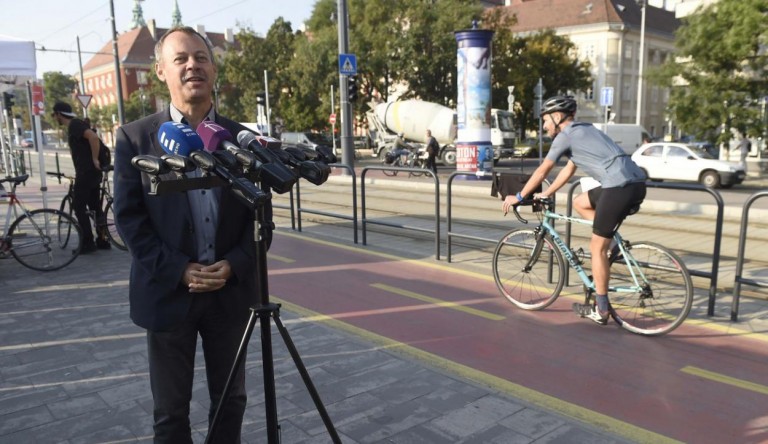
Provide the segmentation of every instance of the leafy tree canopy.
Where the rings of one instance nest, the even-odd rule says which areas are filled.
[[[685,18],[676,35],[676,57],[666,61],[662,66],[649,70],[648,78],[652,81],[671,89],[669,111],[677,126],[686,133],[711,141],[726,142],[732,137],[731,131],[722,131],[723,124],[754,136],[762,135],[765,125],[761,120],[760,98],[768,95],[768,81],[766,77],[768,33],[768,0],[721,0]]]

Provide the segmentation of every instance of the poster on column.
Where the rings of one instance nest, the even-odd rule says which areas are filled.
[[[485,170],[486,145],[490,143],[491,105],[490,70],[491,64],[491,49],[487,47],[459,47],[457,54],[457,63],[458,81],[457,108],[458,143],[457,148],[457,171],[476,171],[480,169]],[[492,149],[490,157],[492,167]],[[461,142],[475,142],[465,144]]]

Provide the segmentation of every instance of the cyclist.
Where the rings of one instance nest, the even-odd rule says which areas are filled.
[[[402,155],[406,156],[407,159],[405,163],[407,164],[410,163],[411,157],[413,155],[412,151],[413,147],[412,147],[405,141],[403,132],[397,133],[397,138],[394,144],[392,151],[393,154],[398,157]]]
[[[577,106],[573,96],[555,96],[545,101],[541,109],[544,128],[553,139],[549,153],[519,193],[506,196],[502,209],[505,215],[510,207],[519,203],[541,184],[562,156],[567,156],[569,160],[549,187],[536,197],[549,197],[568,182],[578,167],[602,185],[581,194],[574,199],[573,206],[583,218],[593,221],[593,231],[590,246],[596,305],[573,303],[574,310],[579,316],[588,318],[602,325],[607,323],[610,305],[607,294],[609,277],[608,249],[615,231],[627,216],[637,211],[646,194],[645,175],[629,156],[606,135],[590,124],[574,120]]]

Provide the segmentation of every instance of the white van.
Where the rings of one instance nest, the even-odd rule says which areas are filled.
[[[624,152],[631,155],[635,151],[644,143],[650,140],[648,132],[640,125],[633,124],[597,123],[593,123],[595,127],[606,134],[618,145],[624,150]]]

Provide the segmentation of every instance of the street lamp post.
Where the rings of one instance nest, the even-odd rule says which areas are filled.
[[[643,76],[644,70],[645,50],[644,46],[645,42],[645,32],[647,0],[639,0],[641,8],[641,22],[640,37],[639,60],[638,86],[637,91],[636,125],[641,125],[641,117],[643,97]]]

